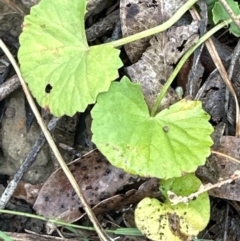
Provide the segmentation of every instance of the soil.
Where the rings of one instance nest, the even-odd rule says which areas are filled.
[[[0,102],[0,195],[4,191],[7,185],[33,148],[34,144],[41,134],[41,129],[37,123],[33,113],[26,100],[23,90],[19,87],[12,86],[12,90]],[[116,190],[112,190],[101,199],[94,197],[95,205],[105,199],[114,197],[113,202],[118,204],[112,206],[108,204],[111,209],[99,207],[98,218],[104,228],[113,229],[117,227],[134,227],[134,221],[130,221],[133,217],[133,209],[142,196],[147,194],[141,191],[141,185],[146,185],[146,190],[153,189],[147,195],[160,197],[151,182],[151,189],[145,184],[145,180],[130,180],[130,176],[121,173],[124,177]],[[83,113],[78,113],[72,117],[63,116],[58,123],[52,135],[63,157],[68,163],[96,148],[91,141],[91,118],[90,114],[91,106]],[[222,240],[229,241],[240,240],[240,207],[237,199],[229,200],[223,198],[211,197],[211,218],[208,226],[200,233],[199,238],[218,241]],[[114,1],[89,1],[89,9],[86,21],[88,41],[93,44],[115,38],[112,34],[118,32],[117,37],[119,39],[119,5]],[[22,30],[23,17],[30,12],[30,7],[38,2],[27,0],[0,0],[0,37],[8,47],[16,59],[19,46],[19,36]],[[49,237],[45,228],[45,222],[25,217],[7,214],[0,214],[0,230],[6,232],[16,240],[33,240],[37,236],[32,236],[31,232],[37,235],[38,240],[46,240],[57,239],[58,234],[55,230]],[[39,190],[42,185],[58,167],[56,160],[49,146],[45,143],[34,162],[22,178],[23,184],[35,185],[32,190]],[[207,86],[209,91],[202,99],[204,107],[211,115],[214,127],[225,121],[222,110],[224,103],[225,85],[217,82],[212,86]],[[7,204],[6,209],[28,213],[34,213],[33,208],[35,197],[27,197],[22,194],[15,194]],[[225,67],[229,67],[230,55],[237,42],[237,39],[224,35],[216,45],[221,44],[217,48],[223,60]],[[9,61],[0,48],[0,93],[2,85],[16,75]],[[80,240],[75,238],[84,236],[91,240],[99,240],[95,232],[85,231],[74,237],[63,229],[63,234],[67,240]],[[205,54],[203,55],[205,71],[202,78],[206,80],[214,68],[207,52],[203,50]],[[230,117],[228,121],[228,135],[234,135],[235,125],[234,119],[235,111],[233,107],[229,112]],[[210,171],[208,166],[205,170],[198,170],[199,176],[211,183],[212,174],[205,174]],[[127,55],[127,50],[121,48],[121,58],[129,70],[131,63]],[[187,72],[181,72],[175,85],[182,84],[185,91],[188,83],[183,83],[182,77],[189,73],[189,69],[185,66]],[[214,97],[216,89],[222,91],[220,95],[221,99],[214,99],[214,103],[221,103],[212,108],[213,98],[209,104],[210,95]],[[118,240],[148,240],[142,237],[121,236]],[[100,173],[106,173],[109,163],[104,158]],[[52,116],[46,113],[39,106],[44,120],[48,123]],[[89,220],[84,216],[77,224],[90,226]],[[95,180],[95,175],[89,173],[89,177]],[[234,71],[234,76],[238,76],[238,71]],[[119,202],[123,202],[125,207],[120,206]],[[175,95],[171,96],[175,101],[177,97]],[[220,139],[216,137],[215,144]],[[87,175],[84,170],[81,175]],[[98,193],[101,198],[104,193]],[[79,213],[83,213],[82,206]],[[71,221],[79,219],[75,217]],[[236,81],[234,87],[238,86]]]

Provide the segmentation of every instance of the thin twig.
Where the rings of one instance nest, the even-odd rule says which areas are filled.
[[[25,15],[24,11],[16,5],[13,1],[9,0],[0,0],[3,4],[5,4],[10,8],[15,11],[17,11],[15,12],[23,16]]]
[[[227,158],[237,163],[240,163],[240,160],[237,159],[226,154],[216,151],[213,151],[212,149],[211,153],[214,154]]]
[[[240,40],[238,40],[238,42],[231,56],[231,61],[230,65],[228,69],[229,78],[231,79],[233,74],[233,72],[235,65],[238,60],[240,53]],[[229,93],[228,89],[226,89],[225,96],[225,109],[228,110],[229,100]],[[228,122],[232,123],[230,117],[229,119],[227,115]],[[228,134],[228,125],[226,129],[226,134]],[[227,110],[226,113],[228,113]]]
[[[34,162],[35,161],[38,154],[40,152],[46,141],[46,139],[43,133],[41,133],[40,136],[35,143],[32,148],[30,152],[23,162],[18,170],[15,174],[13,178],[9,183],[5,190],[0,199],[0,209],[4,209],[5,208],[7,203],[10,199],[14,193],[20,180]],[[52,132],[56,126],[57,122],[58,122],[59,118],[51,118],[53,119],[49,122],[48,127],[49,131]]]
[[[108,15],[102,20],[92,25],[90,28],[86,29],[86,32],[87,40],[90,42],[94,41],[95,39],[100,37],[104,35],[108,31],[109,31],[113,30],[119,20],[119,10],[115,10],[115,11]]]
[[[217,183],[213,184],[209,183],[205,185],[201,185],[197,191],[193,193],[188,196],[179,196],[174,193],[175,192],[169,191],[168,192],[168,196],[170,201],[172,205],[176,205],[179,203],[187,203],[197,197],[201,194],[211,190],[215,188],[218,188],[224,185],[231,183],[235,180],[239,179],[240,177],[240,171],[235,171],[232,176],[228,179],[224,180],[219,180]]]
[[[112,241],[112,239],[108,236],[99,223],[94,214],[89,206],[85,197],[81,189],[78,185],[77,181],[74,178],[66,163],[65,162],[62,157],[46,126],[37,108],[31,95],[25,82],[22,77],[20,70],[13,56],[4,43],[0,38],[0,46],[12,64],[18,76],[22,86],[24,92],[31,108],[35,116],[37,121],[43,132],[47,141],[48,141],[49,145],[58,161],[60,165],[68,179],[74,189],[80,200],[83,206],[83,207],[97,232],[99,237],[101,241]]]
[[[21,84],[17,75],[15,75],[1,85],[0,86],[0,101],[4,99],[15,90],[20,86],[21,86]]]
[[[226,210],[225,215],[224,228],[224,232],[223,241],[227,241],[227,232],[229,225],[229,203],[226,203]]]

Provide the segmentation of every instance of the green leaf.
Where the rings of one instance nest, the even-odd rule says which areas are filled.
[[[31,14],[24,19],[23,32],[20,37],[20,49],[18,55],[19,60],[21,64],[21,72],[33,95],[41,106],[49,110],[56,116],[60,116],[66,114],[70,116],[74,115],[78,111],[84,111],[88,104],[94,103],[98,94],[108,90],[111,82],[118,77],[118,70],[122,65],[119,55],[119,50],[115,49],[111,46],[97,46],[89,47],[86,39],[84,23],[84,17],[86,10],[86,1],[82,0],[75,0],[71,1],[67,0],[55,1],[41,0],[39,4],[31,9]]]
[[[121,81],[113,83],[107,93],[103,93],[98,96],[97,103],[92,110],[92,123],[93,141],[101,151],[113,165],[122,168],[127,172],[143,176],[157,177],[163,179],[174,177],[181,176],[183,172],[194,172],[199,165],[203,165],[207,156],[210,155],[210,147],[213,143],[210,137],[213,129],[209,122],[209,115],[203,110],[199,101],[192,101],[184,99],[159,113],[154,117],[150,117],[148,108],[145,102],[142,94],[140,85],[131,83],[126,76]]]
[[[167,198],[164,204],[153,198],[144,198],[137,206],[135,213],[135,222],[140,231],[150,239],[158,241],[161,240],[165,240],[178,241],[189,240],[195,236],[208,225],[210,214],[210,205],[209,198],[207,193],[201,193],[196,199],[192,200],[187,204],[181,203],[173,206]],[[161,182],[161,188],[164,188],[165,192],[170,190],[175,193],[182,196],[187,196],[193,192],[197,191],[201,184],[200,180],[192,174],[189,174],[185,176]]]
[[[114,232],[115,235],[119,235],[130,236],[143,236],[141,232],[136,228],[117,228]]]
[[[182,177],[174,178],[161,181],[160,190],[166,198],[165,203],[173,207],[185,216],[186,219],[191,220],[191,225],[193,229],[200,231],[204,229],[208,223],[210,216],[210,208],[209,197],[207,192],[201,194],[195,199],[188,202],[188,204],[180,203],[174,206],[172,206],[167,194],[168,191],[174,192],[178,196],[188,196],[193,193],[198,191],[199,188],[202,183],[194,174],[188,174]],[[188,212],[184,214],[186,207]],[[197,219],[193,219],[194,216]]]
[[[196,192],[201,184],[201,181],[196,177],[192,174],[189,174],[182,177],[175,178],[171,178],[166,180],[163,180],[161,181],[160,190],[163,195],[167,200],[168,198],[168,194],[166,193],[170,190],[176,194],[178,196],[188,196],[193,193]]]
[[[213,15],[213,20],[216,25],[219,21],[230,19],[230,16],[224,8],[221,3],[217,1],[214,6],[212,11]],[[240,11],[238,3],[232,0],[226,0],[229,6],[236,15],[239,15],[240,13]],[[229,29],[230,33],[234,34],[235,36],[240,37],[240,30],[234,22],[230,24],[230,28]]]

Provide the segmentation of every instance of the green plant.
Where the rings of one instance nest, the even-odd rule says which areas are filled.
[[[230,17],[229,13],[228,13],[220,2],[216,0],[207,0],[209,12],[210,12],[210,17],[212,21],[216,24],[221,21],[223,21],[229,19]],[[226,0],[226,1],[228,5],[236,15],[240,14],[239,3],[233,0]],[[240,37],[240,30],[237,25],[233,22],[229,24],[231,25],[230,26],[229,31],[237,37]]]
[[[23,31],[20,37],[21,46],[18,55],[21,66],[21,71],[33,95],[41,106],[57,116],[67,115],[72,116],[78,111],[84,111],[87,105],[97,102],[92,111],[93,122],[92,127],[94,142],[112,164],[135,174],[171,180],[184,180],[187,176],[180,177],[185,173],[190,173],[195,171],[199,165],[203,165],[210,152],[212,141],[210,137],[213,129],[208,121],[210,117],[202,108],[200,102],[183,100],[175,104],[168,109],[155,113],[169,86],[184,62],[195,49],[217,30],[225,25],[221,24],[200,39],[198,43],[189,50],[178,65],[163,88],[153,109],[150,114],[144,101],[140,86],[132,83],[125,77],[119,82],[111,83],[119,76],[117,71],[122,65],[117,47],[130,42],[165,30],[178,20],[197,0],[190,0],[181,7],[173,17],[164,24],[135,35],[110,43],[89,47],[85,36],[84,19],[86,1],[69,0],[53,1],[42,0],[39,5],[32,8],[30,16],[25,17]],[[192,232],[183,235],[187,236],[195,235],[206,226],[209,215],[205,215],[203,225]],[[194,174],[189,181],[196,184],[187,190],[187,195],[198,189],[200,181],[195,182]],[[182,210],[180,203],[175,209],[181,209],[176,215],[180,218],[190,209],[186,204]],[[206,210],[209,210],[208,194],[204,194],[204,203]],[[159,213],[166,215],[166,210],[171,207],[169,202],[167,207]],[[180,181],[176,181],[178,188],[184,184]],[[202,210],[196,208],[194,215]],[[177,238],[182,239],[180,232]],[[192,220],[186,221],[191,224]]]
[[[166,198],[164,203],[159,202],[157,199],[151,198],[144,198],[138,205],[135,211],[135,218],[137,226],[147,237],[153,240],[173,240],[177,241],[193,239],[194,236],[198,235],[199,231],[203,230],[208,223],[210,215],[210,207],[208,195],[207,193],[203,193],[194,200],[192,200],[188,203],[180,203],[177,205],[172,205],[168,196],[168,191],[171,191],[178,195],[187,196],[197,191],[201,184],[200,180],[192,174],[189,174],[183,177],[175,178],[162,181],[160,189],[162,193]]]
[[[71,2],[67,0],[61,1],[61,3],[49,2],[42,0],[39,5],[32,8],[30,15],[25,18],[23,32],[20,37],[21,46],[18,55],[21,65],[21,71],[32,93],[42,107],[49,109],[52,114],[59,116],[65,114],[72,115],[79,111],[84,111],[88,104],[95,103],[98,94],[98,103],[92,112],[93,118],[93,139],[98,147],[109,159],[112,163],[127,170],[132,166],[131,172],[145,176],[155,176],[161,178],[180,177],[182,172],[194,172],[199,165],[204,164],[206,156],[210,155],[210,148],[212,142],[209,136],[213,130],[208,122],[209,116],[202,110],[200,102],[183,101],[171,107],[169,111],[165,110],[156,115],[156,110],[166,92],[164,88],[150,115],[149,114],[141,93],[140,87],[128,82],[128,88],[132,87],[135,106],[131,111],[137,114],[134,120],[131,115],[125,115],[124,110],[128,110],[129,101],[122,104],[120,100],[113,103],[121,105],[121,114],[125,123],[124,128],[130,130],[140,122],[144,122],[134,135],[130,138],[131,132],[124,131],[122,137],[115,137],[119,134],[114,126],[113,111],[103,109],[117,93],[113,93],[114,87],[109,88],[112,81],[118,77],[117,70],[122,64],[118,56],[120,51],[114,48],[129,41],[125,39],[111,43],[89,47],[85,35],[84,25],[85,1],[75,1]],[[164,30],[180,18],[183,13],[197,0],[190,0],[174,15],[172,20],[155,28],[155,32]],[[101,115],[106,116],[108,112],[111,116],[112,128],[110,135],[103,133],[110,128],[102,128]],[[170,160],[166,167],[160,161],[159,166],[167,170],[156,172],[155,166],[158,161],[158,157],[164,152],[163,158]],[[154,123],[155,127],[148,135],[147,139],[141,139],[141,136],[145,136],[146,128],[150,128]],[[114,156],[122,156],[120,163],[114,163]],[[147,30],[141,37],[153,34],[153,30]],[[114,139],[105,139],[107,136],[116,138],[121,143],[116,143]],[[149,142],[154,131],[156,133],[152,143]],[[140,37],[129,37],[132,42]],[[141,100],[141,109],[135,108]],[[51,22],[45,17],[51,14]],[[151,162],[149,170],[144,166]],[[131,140],[125,148],[126,139]],[[171,80],[166,83],[167,88],[171,84]],[[104,99],[103,105],[99,105],[102,98]],[[188,151],[189,143],[193,149]],[[70,9],[74,10],[69,18]],[[135,163],[140,157],[141,163]],[[196,130],[196,123],[199,129],[198,134]],[[170,131],[163,131],[166,126]],[[176,126],[173,122],[182,124]],[[185,161],[188,157],[192,161]],[[172,123],[168,120],[173,117]],[[194,142],[191,138],[199,140]],[[124,88],[124,83],[119,86]],[[185,129],[191,124],[191,128]],[[106,143],[101,142],[104,138]],[[176,167],[172,168],[173,163]]]
[[[16,215],[33,219],[42,220],[40,221],[50,222],[54,224],[63,226],[74,233],[76,233],[76,230],[83,230],[94,231],[94,228],[89,226],[83,226],[75,224],[68,223],[63,221],[52,218],[53,219],[46,218],[42,216],[28,213],[24,212],[14,211],[12,210],[0,209],[0,213],[4,214],[15,215]],[[136,228],[118,228],[114,230],[106,229],[105,230],[106,232],[110,234],[120,235],[139,236],[143,236],[140,231]],[[6,236],[6,234],[0,231],[0,237],[2,238]]]

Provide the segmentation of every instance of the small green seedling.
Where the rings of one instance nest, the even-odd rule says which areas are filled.
[[[209,198],[207,193],[203,193],[195,199],[186,204],[181,202],[177,205],[171,205],[166,191],[171,191],[180,196],[187,196],[197,191],[201,184],[200,180],[192,174],[189,174],[183,177],[169,179],[161,182],[161,188],[160,188],[166,199],[164,203],[162,203],[158,200],[154,198],[144,198],[138,205],[135,211],[135,222],[140,231],[150,239],[156,241],[164,240],[181,241],[192,240],[201,231],[207,226],[210,216],[210,205]]]

